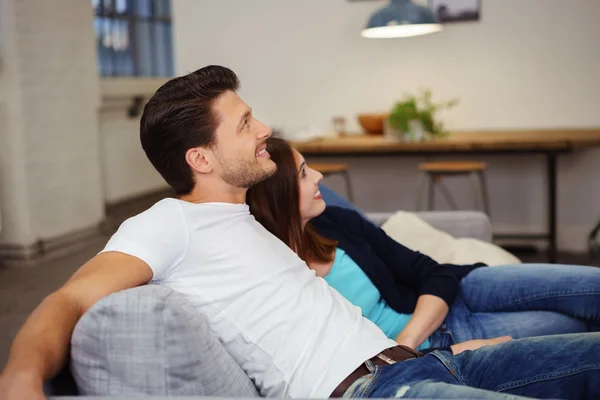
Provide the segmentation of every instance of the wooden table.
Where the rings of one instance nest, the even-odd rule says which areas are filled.
[[[391,140],[381,136],[354,135],[335,138],[321,139],[304,142],[292,142],[293,146],[305,156],[383,156],[438,155],[466,154],[470,155],[493,154],[540,154],[546,156],[546,163],[548,187],[547,195],[548,203],[548,232],[530,235],[497,235],[496,238],[539,239],[547,239],[549,243],[548,256],[550,262],[556,262],[557,216],[557,175],[556,168],[558,155],[581,149],[600,146],[600,129],[558,129],[554,130],[520,130],[455,132],[445,138],[413,143]]]

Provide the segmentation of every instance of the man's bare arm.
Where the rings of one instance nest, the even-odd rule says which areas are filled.
[[[91,306],[104,297],[112,293],[144,284],[151,280],[152,272],[149,266],[138,258],[115,252],[107,252],[96,256],[85,264],[58,290],[46,298],[33,312],[18,333],[12,345],[9,360],[0,377],[0,400],[44,398],[42,390],[44,381],[57,374],[64,364],[69,348],[72,332],[78,320]]]

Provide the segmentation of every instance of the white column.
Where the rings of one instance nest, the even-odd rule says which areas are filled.
[[[89,1],[75,0],[0,0],[0,209],[2,224],[0,235],[0,248],[25,248],[41,240],[49,240],[95,226],[103,219],[104,211],[98,136],[98,112],[100,101],[99,80],[96,63],[92,8]]]

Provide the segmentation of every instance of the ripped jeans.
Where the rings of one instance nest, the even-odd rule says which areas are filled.
[[[371,373],[355,382],[344,394],[344,398],[373,398],[460,399],[471,398],[497,400],[502,399],[541,398],[566,399],[600,399],[600,333],[583,333],[529,338],[512,341],[493,346],[486,346],[474,351],[467,351],[455,356],[446,351],[435,351],[420,358],[384,366],[367,365]]]

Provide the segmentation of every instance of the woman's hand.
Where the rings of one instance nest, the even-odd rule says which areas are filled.
[[[467,350],[475,350],[481,347],[489,345],[493,345],[505,342],[512,340],[512,337],[508,336],[503,336],[489,339],[483,339],[473,340],[467,341],[450,346],[451,349],[454,355],[459,354]]]

